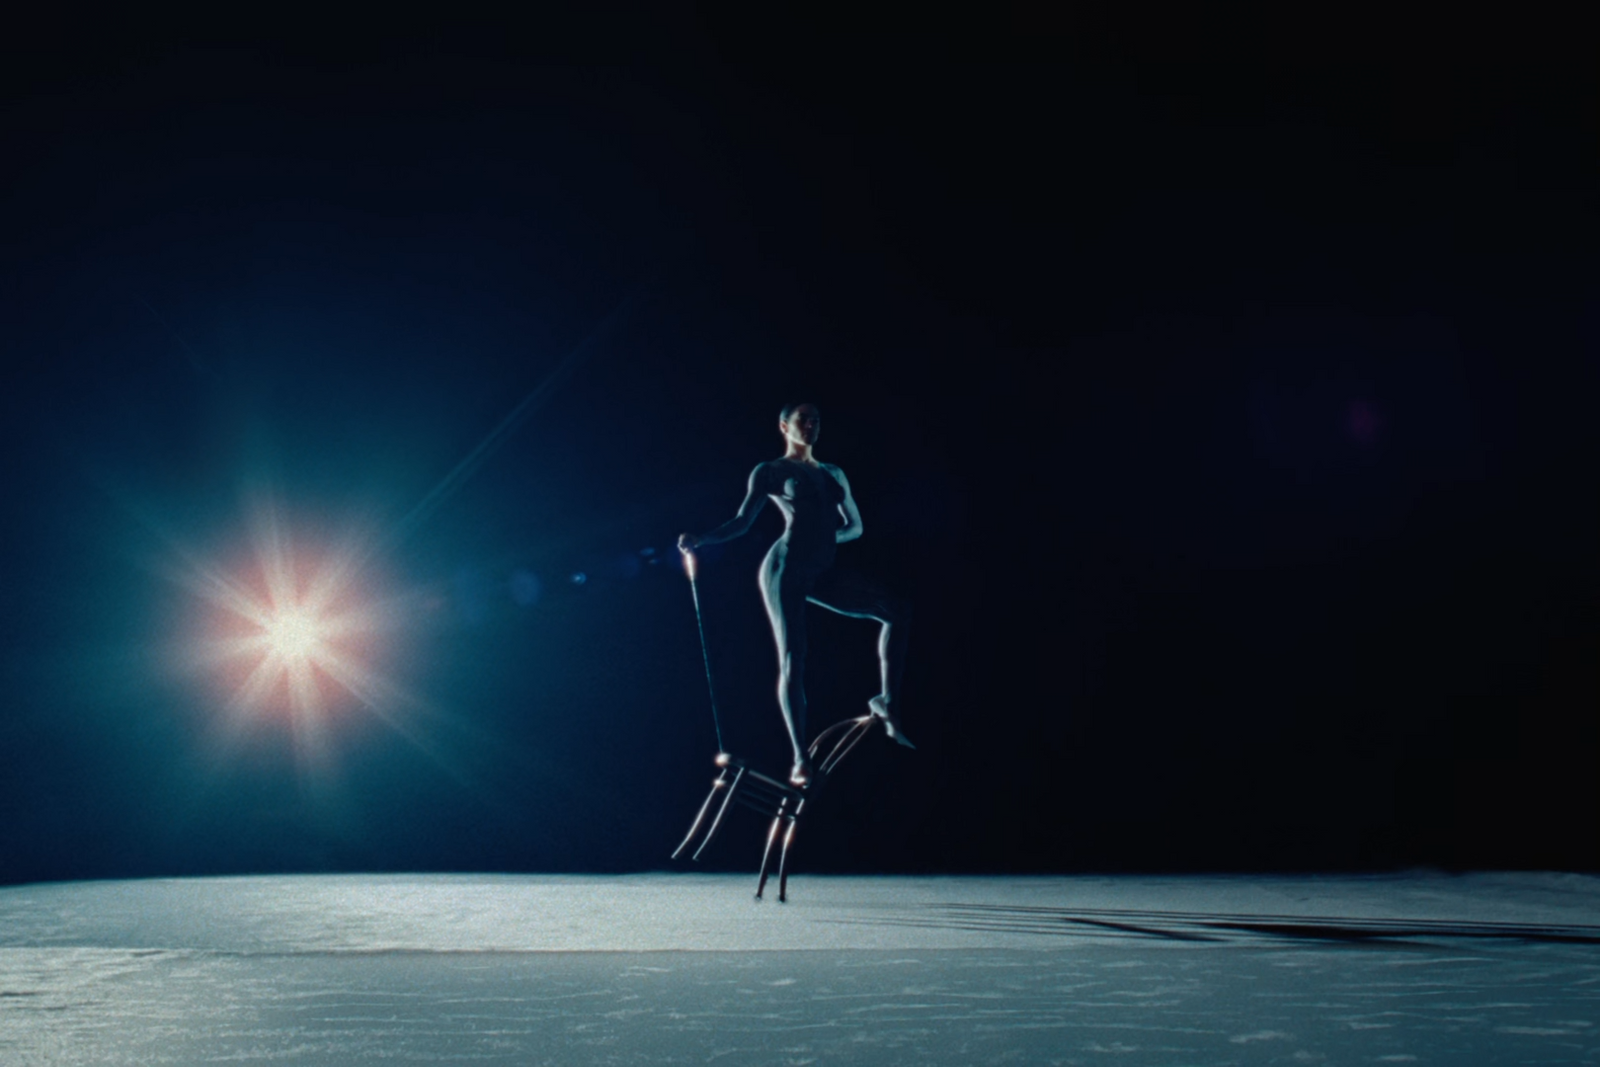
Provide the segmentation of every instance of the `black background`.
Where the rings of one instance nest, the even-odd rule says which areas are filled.
[[[28,27],[5,46],[0,337],[5,359],[0,880],[313,870],[628,870],[661,867],[708,783],[714,743],[693,609],[671,540],[730,516],[751,466],[777,453],[780,404],[812,399],[826,416],[818,454],[849,472],[867,530],[840,558],[904,590],[917,607],[903,717],[915,754],[873,738],[832,781],[805,833],[807,869],[972,871],[1597,866],[1597,697],[1593,88],[1575,34],[1505,27],[1110,23],[1071,10],[908,24],[885,17],[600,14],[580,23],[203,25],[161,16]],[[377,548],[357,586],[396,605],[370,662],[412,700],[338,709],[315,744],[264,712],[232,748],[214,743],[228,680],[174,666],[207,610],[171,573],[249,565],[247,493],[263,486],[299,546],[361,530]],[[755,566],[779,526],[769,511],[750,538],[705,555],[700,593],[728,746],[778,768],[785,753]],[[811,701],[819,722],[856,714],[875,689],[871,625],[814,613]],[[579,345],[582,360],[502,436],[490,432]],[[725,837],[712,865],[753,864],[757,832],[748,822]],[[487,436],[494,444],[436,506],[413,510]]]

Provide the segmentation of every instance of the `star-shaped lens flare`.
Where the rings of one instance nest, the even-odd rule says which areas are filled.
[[[329,550],[317,551],[294,545],[275,503],[259,499],[249,511],[250,554],[235,566],[225,568],[185,552],[169,575],[200,597],[208,608],[202,632],[190,642],[184,660],[225,685],[223,726],[233,735],[266,717],[286,717],[301,747],[316,752],[332,719],[361,706],[401,730],[396,711],[418,703],[374,668],[380,638],[404,612],[399,602],[374,602],[363,596],[363,574],[373,554],[374,538],[351,533]]]
[[[325,677],[354,692],[353,679],[360,666],[359,652],[351,644],[372,628],[363,611],[334,607],[338,590],[323,573],[315,573],[307,590],[297,589],[291,558],[284,582],[271,582],[266,599],[250,603],[231,601],[221,605],[235,617],[218,624],[223,633],[216,650],[228,658],[254,664],[239,689],[240,696],[261,707],[270,707],[286,694],[289,708],[297,717],[327,713],[336,694],[318,680]]]

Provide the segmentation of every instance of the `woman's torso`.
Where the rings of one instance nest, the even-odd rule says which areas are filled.
[[[785,517],[786,527],[779,543],[785,546],[790,563],[823,568],[832,562],[836,546],[836,534],[843,521],[840,508],[844,501],[844,489],[825,466],[780,458],[768,463],[768,495],[774,500]]]

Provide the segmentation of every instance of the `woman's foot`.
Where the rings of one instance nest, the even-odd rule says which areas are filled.
[[[888,702],[881,694],[870,699],[869,706],[872,715],[882,720],[889,737],[905,747],[914,749],[915,745],[907,738],[890,712],[888,706]]]
[[[789,780],[791,785],[802,789],[807,787],[811,782],[813,775],[811,766],[805,757],[800,757],[795,760]]]

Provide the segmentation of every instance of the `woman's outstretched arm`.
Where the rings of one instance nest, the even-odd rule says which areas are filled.
[[[841,469],[830,464],[825,467],[841,486],[844,492],[844,498],[839,507],[845,522],[836,532],[836,543],[842,543],[859,538],[864,530],[860,514],[852,494],[848,480]]]
[[[768,466],[764,463],[758,465],[751,473],[748,483],[747,494],[734,517],[711,531],[698,537],[685,533],[679,537],[679,549],[689,550],[699,545],[724,542],[738,537],[748,532],[765,503],[768,495],[765,474]]]

